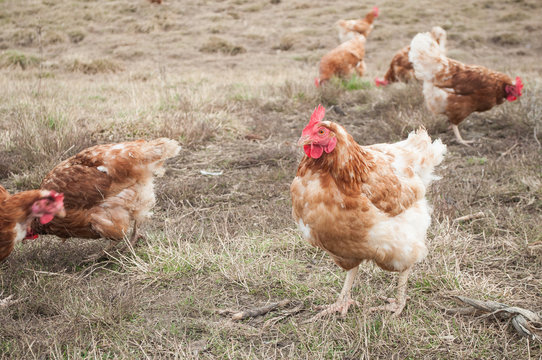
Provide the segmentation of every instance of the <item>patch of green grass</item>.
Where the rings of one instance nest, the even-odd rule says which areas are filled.
[[[373,86],[372,82],[365,80],[362,78],[356,75],[355,75],[351,77],[352,78],[341,80],[341,84],[344,89],[348,91],[359,90],[364,90],[373,88]]]
[[[0,68],[5,67],[19,67],[24,70],[28,68],[34,67],[38,66],[41,61],[39,57],[32,55],[28,55],[24,53],[14,50],[9,50],[4,52],[0,56]]]
[[[485,157],[468,157],[466,160],[467,164],[470,165],[485,165],[488,161],[489,160]]]
[[[62,114],[49,114],[46,118],[46,126],[52,130],[58,130],[63,127],[65,126],[67,120],[66,119]]]

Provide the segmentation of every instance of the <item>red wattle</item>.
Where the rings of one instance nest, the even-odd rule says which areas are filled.
[[[311,155],[310,156],[315,159],[317,159],[321,157],[323,153],[324,150],[322,146],[318,145],[311,145],[311,149],[310,151]]]
[[[311,157],[311,149],[310,151],[311,146],[307,144],[308,145],[304,145],[303,147],[305,154],[309,157]]]
[[[326,153],[330,153],[335,147],[337,142],[337,138],[333,137],[332,137],[327,145],[324,149]]]
[[[54,215],[50,214],[44,214],[44,215],[40,217],[40,223],[42,224],[46,224],[50,222],[54,217]]]

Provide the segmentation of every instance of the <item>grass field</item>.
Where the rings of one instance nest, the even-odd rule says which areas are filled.
[[[542,3],[537,0],[478,1],[458,0],[451,2],[382,0],[362,4],[358,1],[256,0],[165,0],[161,6],[142,0],[0,0],[0,183],[12,192],[36,188],[45,174],[60,161],[93,144],[166,136],[179,140],[183,147],[180,156],[168,162],[166,175],[155,182],[158,201],[152,220],[143,227],[146,238],[132,251],[89,266],[82,259],[107,245],[107,241],[45,237],[19,245],[0,267],[0,297],[12,296],[20,301],[0,311],[0,357],[18,359],[112,358],[355,359],[542,359],[542,342],[520,337],[506,320],[446,314],[456,295],[501,302],[535,311],[542,311],[542,61]],[[407,308],[398,319],[386,313],[368,313],[368,308],[381,304],[380,296],[394,295],[396,276],[369,264],[362,265],[352,295],[363,304],[343,318],[331,317],[303,325],[315,312],[316,305],[334,302],[346,275],[326,254],[302,240],[292,220],[289,187],[303,152],[295,144],[317,103],[340,106],[346,116],[329,110],[327,118],[343,125],[360,144],[398,141],[423,123],[434,138],[442,138],[450,150],[428,195],[434,207],[427,260],[416,266],[409,281]],[[437,24],[448,30],[448,56],[465,62],[483,65],[525,79],[524,95],[518,100],[469,117],[460,127],[465,139],[477,139],[472,149],[456,144],[444,118],[435,118],[425,108],[419,84],[397,84],[383,89],[372,86],[374,77],[383,75],[395,51],[407,44],[414,35]],[[320,56],[338,44],[335,21],[363,15],[376,4],[381,12],[366,47],[367,75],[346,84],[335,83],[319,92],[313,85]],[[236,322],[220,314],[220,310],[243,310],[286,299],[293,300],[288,306],[264,316]],[[485,217],[467,222],[453,222],[455,218],[482,211]],[[220,176],[204,176],[199,171],[223,172]]]

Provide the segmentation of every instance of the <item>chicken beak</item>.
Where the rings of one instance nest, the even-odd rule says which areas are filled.
[[[310,144],[311,142],[310,136],[306,135],[302,135],[299,139],[297,143],[298,146],[302,146]]]
[[[66,212],[64,208],[62,208],[56,215],[57,217],[64,218],[66,216]]]

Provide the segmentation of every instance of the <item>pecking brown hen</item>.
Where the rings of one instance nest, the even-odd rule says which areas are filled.
[[[409,59],[413,65],[416,77],[423,81],[423,92],[426,105],[435,115],[442,114],[447,116],[458,142],[462,144],[467,144],[472,141],[463,141],[457,125],[473,112],[481,112],[489,110],[496,105],[502,104],[506,100],[513,102],[522,95],[523,84],[520,77],[516,77],[515,83],[508,75],[480,66],[472,65],[466,65],[460,62],[446,57],[440,47],[428,33],[420,33],[415,36],[411,43],[411,49],[409,53]]]
[[[37,234],[50,234],[65,238],[75,237],[84,238],[106,238],[117,242],[127,237],[132,221],[134,227],[129,241],[132,245],[138,240],[138,226],[150,216],[150,212],[155,202],[155,197],[153,180],[155,174],[161,175],[164,171],[164,161],[178,154],[180,147],[176,141],[164,137],[150,141],[141,140],[114,144],[99,145],[89,148],[62,162],[46,175],[41,185],[41,189],[54,190],[63,193],[66,216],[61,219],[57,218],[45,224],[34,221],[31,229]],[[113,246],[113,242],[106,250]]]
[[[334,76],[342,78],[346,78],[355,73],[361,77],[365,71],[366,67],[364,60],[365,52],[365,37],[361,35],[358,35],[353,38],[343,43],[322,57],[319,66],[319,78],[315,78],[315,86],[318,87],[330,79]]]

